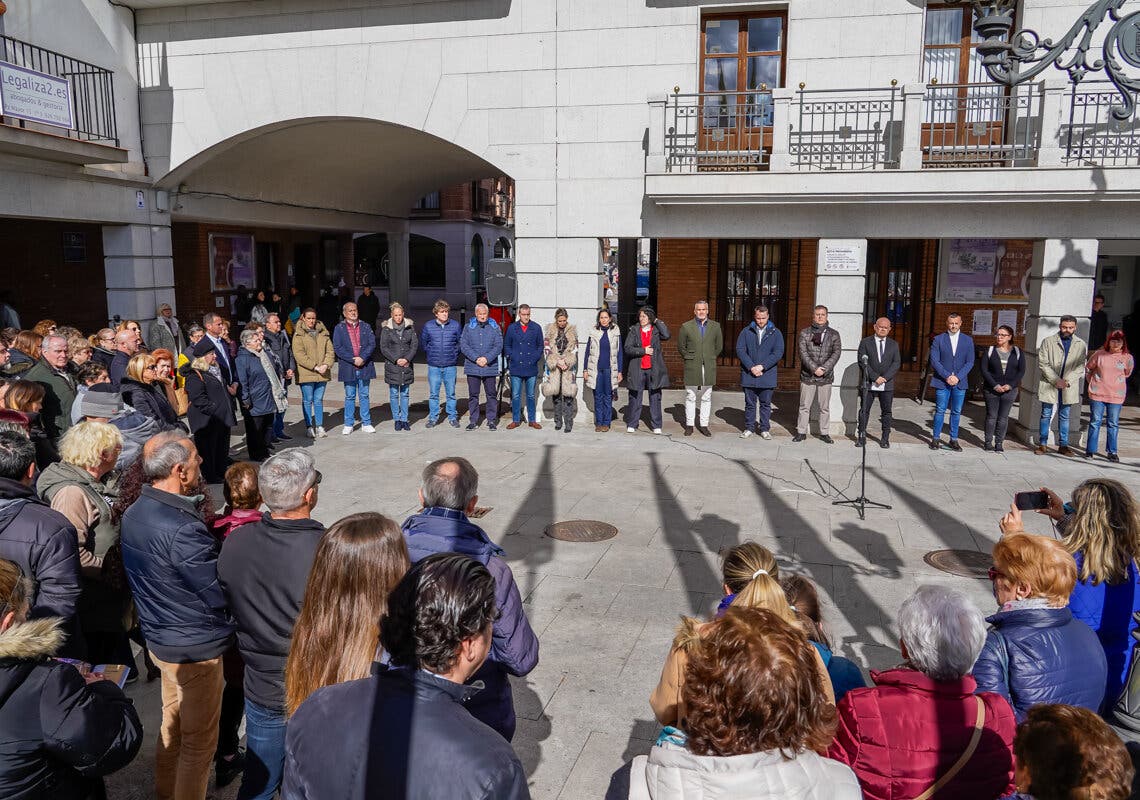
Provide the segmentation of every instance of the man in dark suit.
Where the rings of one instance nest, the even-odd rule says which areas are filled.
[[[891,322],[887,317],[881,317],[874,323],[874,334],[863,339],[858,346],[858,356],[861,364],[866,359],[866,378],[871,384],[871,390],[865,393],[860,414],[860,429],[862,433],[855,446],[865,446],[867,425],[872,403],[877,399],[880,407],[882,428],[880,447],[886,449],[890,447],[889,440],[891,429],[894,379],[901,367],[901,357],[897,342],[890,338]]]

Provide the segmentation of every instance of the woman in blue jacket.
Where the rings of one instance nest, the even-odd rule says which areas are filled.
[[[241,335],[242,348],[235,359],[235,378],[240,385],[240,397],[247,437],[246,445],[250,460],[260,462],[269,457],[269,441],[273,420],[279,409],[277,400],[284,397],[284,388],[270,362],[262,353],[262,333],[258,330],[244,330]]]

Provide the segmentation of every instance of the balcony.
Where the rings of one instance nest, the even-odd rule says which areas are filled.
[[[29,86],[38,85],[49,95],[43,106],[32,89],[5,94],[4,114],[0,116],[0,152],[78,164],[123,163],[127,161],[127,152],[119,147],[112,71],[5,35],[0,37],[0,64],[14,81],[26,80]]]

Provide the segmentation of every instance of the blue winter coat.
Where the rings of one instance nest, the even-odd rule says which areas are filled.
[[[272,384],[265,371],[258,355],[243,347],[238,353],[235,362],[236,379],[240,386],[240,397],[242,406],[250,416],[258,416],[277,413],[276,403],[273,397]]]
[[[777,366],[784,354],[784,340],[782,334],[770,320],[766,326],[762,342],[758,340],[758,328],[755,320],[739,334],[736,345],[736,352],[742,368],[741,379],[742,387],[762,389],[775,389],[777,384]],[[751,368],[759,364],[764,370],[761,376],[757,377],[750,372]]]
[[[491,652],[486,662],[467,683],[483,680],[486,687],[465,704],[473,715],[509,740],[514,736],[516,721],[508,675],[524,676],[538,664],[539,642],[527,619],[519,591],[510,568],[502,557],[505,552],[492,542],[483,530],[469,521],[462,511],[440,508],[429,508],[408,518],[402,525],[412,563],[434,553],[457,552],[471,557],[488,567],[496,583],[496,604],[501,616],[494,622]]]
[[[945,332],[935,337],[930,353],[930,362],[932,369],[931,386],[937,389],[951,388],[945,381],[953,374],[959,379],[958,387],[964,390],[967,388],[969,374],[975,361],[975,348],[973,340],[964,333],[959,333],[958,345],[956,353],[952,351],[949,334]]]
[[[1003,610],[986,619],[992,625],[973,671],[978,692],[997,692],[1010,701],[1019,722],[1023,721],[1030,707],[1041,703],[1058,703],[1079,706],[1097,712],[1103,699],[1106,677],[1106,659],[1097,637],[1086,624],[1074,618],[1071,610],[1067,607]]]
[[[218,657],[230,647],[235,629],[217,576],[218,541],[208,530],[201,516],[186,499],[144,485],[140,498],[128,508],[122,519],[120,539],[124,566],[143,632],[151,652],[160,659],[172,663],[198,662]]]
[[[1093,585],[1092,581],[1077,582],[1070,597],[1069,606],[1075,618],[1087,624],[1097,636],[1105,653],[1107,668],[1105,702],[1107,706],[1115,702],[1126,682],[1133,652],[1133,631],[1139,626],[1133,614],[1140,611],[1140,579],[1134,562],[1128,566],[1127,578],[1122,583],[1111,585],[1104,583]],[[1082,553],[1076,553],[1075,558],[1079,575],[1083,559]]]
[[[342,382],[351,383],[358,381],[369,381],[377,378],[373,360],[376,344],[375,332],[371,326],[363,322],[359,322],[360,340],[360,357],[364,362],[362,367],[358,368],[353,364],[353,350],[346,320],[342,321],[335,326],[332,337],[334,353],[337,359],[338,368],[337,379]]]
[[[532,320],[524,333],[520,323],[516,320],[508,327],[504,340],[503,351],[508,360],[510,372],[513,377],[530,377],[537,376],[539,369],[538,364],[544,355],[544,341],[542,327]]]
[[[828,646],[812,640],[810,642],[818,651],[826,668],[833,687],[836,705],[841,701],[848,691],[858,688],[865,688],[867,684],[862,672],[855,663],[844,657],[834,655]]]
[[[476,319],[472,319],[462,333],[460,343],[461,350],[465,358],[464,371],[466,375],[480,377],[495,377],[499,373],[498,358],[503,348],[503,337],[498,325],[493,319],[481,324]],[[486,358],[488,363],[483,368],[474,363],[480,357]]]
[[[420,332],[420,346],[426,356],[428,365],[434,367],[447,367],[456,366],[459,358],[459,345],[461,334],[460,322],[450,318],[446,324],[442,326],[433,318],[423,325]]]

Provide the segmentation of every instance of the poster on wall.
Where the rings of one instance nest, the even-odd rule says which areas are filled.
[[[1018,325],[1018,309],[1000,309],[997,313],[997,327],[1005,325],[1012,329],[1016,336],[1019,332]],[[1021,333],[1025,332],[1022,329]]]
[[[949,252],[943,300],[956,301],[988,301],[992,299],[999,241],[995,239],[951,239],[948,243]]]
[[[1033,240],[1003,240],[996,249],[997,268],[994,275],[993,294],[994,299],[1028,301],[1028,281],[1033,258]]]
[[[254,236],[245,234],[211,234],[209,236],[209,249],[211,284],[211,291],[217,292],[234,290],[239,286],[250,288],[254,286]]]
[[[994,314],[994,309],[976,309],[973,314],[971,336],[992,336],[994,330],[993,326]]]

